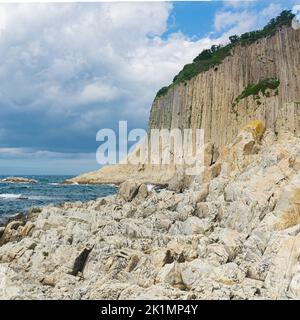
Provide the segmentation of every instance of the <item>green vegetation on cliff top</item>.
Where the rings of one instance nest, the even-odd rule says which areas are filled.
[[[238,45],[246,46],[262,38],[273,36],[280,27],[286,25],[290,25],[292,21],[295,16],[291,11],[283,11],[278,17],[271,19],[269,23],[261,30],[254,31],[245,33],[240,36],[236,35],[229,37],[230,43],[225,46],[217,45],[219,46],[214,45],[209,49],[203,51],[194,59],[192,63],[185,65],[178,75],[175,76],[171,85],[161,88],[158,92],[156,97],[158,97],[165,95],[171,87],[178,84],[189,80],[200,73],[207,71],[213,67],[217,68],[218,65],[222,63],[225,58],[231,55],[232,49]]]

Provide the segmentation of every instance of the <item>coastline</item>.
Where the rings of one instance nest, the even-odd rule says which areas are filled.
[[[37,208],[52,204],[54,205],[65,202],[84,201],[94,200],[99,197],[117,193],[117,187],[114,185],[79,185],[75,184],[69,185],[62,184],[64,180],[71,177],[69,176],[61,176],[54,175],[50,176],[46,175],[35,176],[36,183],[31,183],[27,182],[21,183],[18,181],[31,181],[32,177],[24,175],[12,178],[19,182],[0,181],[0,222],[3,222],[10,217],[20,213],[24,214],[32,208],[38,207]]]
[[[1,293],[3,299],[213,299],[296,299],[300,297],[298,282],[298,250],[300,243],[300,221],[287,219],[288,207],[293,206],[295,187],[300,180],[297,170],[299,162],[296,157],[292,163],[290,158],[295,156],[295,147],[300,155],[300,139],[288,134],[278,139],[268,130],[262,141],[258,143],[254,153],[245,155],[244,148],[252,138],[250,134],[244,132],[227,151],[225,159],[221,155],[218,161],[222,168],[220,174],[206,183],[195,183],[181,193],[165,189],[157,191],[135,181],[128,181],[120,185],[118,194],[87,202],[64,203],[60,205],[43,207],[41,212],[31,213],[25,221],[12,221],[7,225],[1,238],[0,255],[0,265],[6,286]]]

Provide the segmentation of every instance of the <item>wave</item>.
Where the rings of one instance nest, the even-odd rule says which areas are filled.
[[[0,194],[0,199],[13,199],[28,200],[29,198],[30,197],[20,194]]]
[[[65,198],[61,196],[48,196],[44,195],[46,196],[29,196],[28,199],[33,200],[49,200],[47,201],[56,200],[64,200]]]
[[[66,200],[66,198],[59,196],[54,197],[48,196],[37,196],[31,195],[29,196],[21,194],[10,194],[6,193],[4,194],[0,194],[0,199],[20,200],[24,200],[43,201],[63,200]]]

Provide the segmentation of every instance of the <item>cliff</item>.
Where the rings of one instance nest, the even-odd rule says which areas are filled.
[[[218,66],[198,75],[190,80],[170,88],[166,94],[155,99],[152,106],[149,122],[149,128],[204,128],[206,141],[210,141],[220,148],[230,142],[249,121],[256,119],[263,121],[267,127],[275,130],[276,119],[286,103],[300,101],[300,31],[286,26],[279,29],[274,36],[261,39],[248,46],[239,45],[233,49],[232,55],[228,57]],[[236,98],[250,85],[256,84],[266,79],[277,79],[281,82],[276,90],[269,89],[264,93],[259,91],[259,98],[255,95],[250,95],[236,102]]]
[[[149,130],[156,128],[162,129],[183,128],[204,128],[205,142],[211,146],[215,154],[219,154],[224,146],[231,142],[236,137],[240,130],[252,120],[261,120],[267,128],[276,133],[283,130],[291,130],[291,123],[293,123],[293,134],[300,135],[298,105],[300,98],[300,30],[294,30],[290,25],[281,25],[273,34],[246,45],[242,43],[234,46],[227,57],[220,63],[194,76],[189,80],[174,84],[156,96],[151,109],[149,123]],[[105,167],[98,171],[86,174],[73,179],[68,182],[85,183],[120,183],[128,179],[137,179],[141,182],[164,184],[169,182],[177,171],[176,167],[145,166],[144,167],[117,165]],[[289,113],[292,107],[294,113]],[[289,123],[285,122],[288,116]]]

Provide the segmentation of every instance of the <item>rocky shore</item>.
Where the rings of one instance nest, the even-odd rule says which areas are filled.
[[[118,194],[85,203],[68,203],[58,206],[48,206],[40,210],[32,211],[25,220],[14,220],[0,230],[0,298],[5,299],[300,299],[300,139],[287,132],[277,136],[269,129],[259,138],[248,130],[244,130],[222,153],[202,183],[195,181],[181,193],[164,189],[157,191],[134,181],[127,181],[120,185]]]

